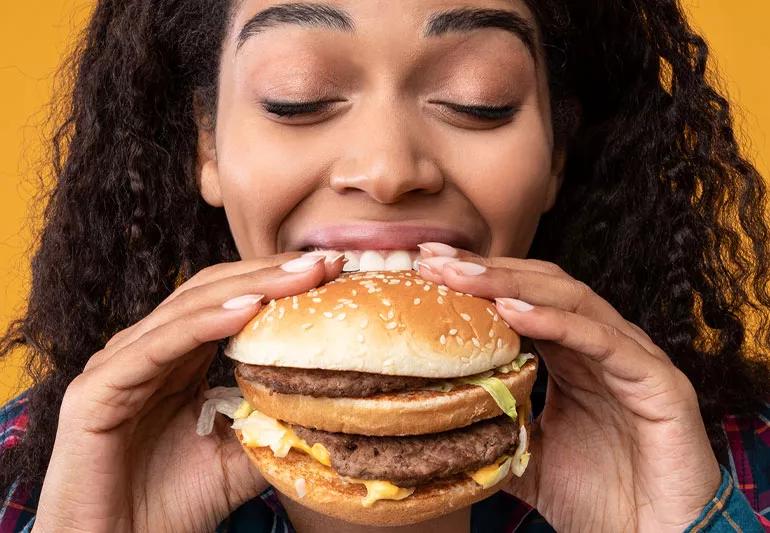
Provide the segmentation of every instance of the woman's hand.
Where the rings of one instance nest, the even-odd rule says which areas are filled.
[[[217,341],[238,332],[257,313],[262,301],[302,293],[340,274],[343,258],[305,257],[296,259],[297,253],[261,259],[216,265],[205,269],[183,284],[145,319],[114,336],[104,349],[92,356],[83,373],[70,384],[63,399],[54,449],[42,490],[34,531],[213,531],[218,523],[241,503],[257,495],[267,485],[250,463],[227,424],[221,424],[212,435],[203,438],[196,435],[196,423],[201,404],[206,372],[217,350]]]
[[[530,446],[533,457],[522,479],[514,478],[507,490],[538,510],[557,531],[653,531],[657,533],[682,530],[694,520],[717,491],[722,476],[708,440],[693,387],[687,378],[640,328],[626,321],[610,304],[555,265],[539,261],[504,258],[484,258],[460,251],[452,258],[435,256],[431,249],[447,252],[444,247],[423,246],[420,275],[456,290],[496,300],[499,314],[515,331],[532,339],[548,370],[549,378],[545,409],[536,421]]]

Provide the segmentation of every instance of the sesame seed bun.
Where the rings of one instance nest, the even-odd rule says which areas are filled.
[[[450,513],[479,501],[500,490],[512,476],[510,472],[496,485],[484,489],[469,477],[462,476],[417,487],[414,493],[402,500],[379,500],[369,507],[362,506],[361,501],[366,495],[366,489],[362,484],[346,482],[330,468],[323,465],[301,452],[291,450],[286,457],[276,458],[269,448],[251,448],[244,446],[244,450],[266,480],[279,491],[291,499],[317,512],[353,523],[371,526],[397,526],[417,523]],[[298,493],[296,480],[302,480],[303,494]]]
[[[379,374],[433,378],[450,378],[476,374],[511,362],[519,354],[520,338],[499,316],[491,301],[451,290],[423,279],[411,271],[357,272],[344,275],[319,288],[300,295],[274,300],[264,307],[244,329],[230,340],[225,352],[231,358],[248,364],[375,373]]]
[[[475,422],[497,416],[503,413],[492,397],[483,388],[473,385],[462,385],[447,392],[420,390],[383,394],[362,398],[331,398],[279,393],[259,383],[244,379],[236,369],[236,379],[245,399],[266,415],[287,422],[326,431],[379,436],[393,436],[435,433],[466,426]],[[519,371],[506,374],[495,374],[520,402],[528,401],[537,373],[537,358],[527,362]]]

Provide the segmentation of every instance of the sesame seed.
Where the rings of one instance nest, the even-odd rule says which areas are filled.
[[[392,285],[399,285],[401,281],[398,279],[393,279],[388,282]]]
[[[369,319],[365,318],[361,321],[360,326],[363,329],[367,327],[368,325],[368,320]]]
[[[469,297],[473,296],[472,294],[468,293],[464,293],[464,295]]]
[[[346,315],[345,313],[341,313],[335,318],[339,321],[341,321],[345,319]]]
[[[305,330],[311,329],[310,328],[314,325],[311,323],[306,323],[302,325],[302,329]]]
[[[457,334],[458,330],[454,328],[450,329],[449,332],[448,332],[450,336],[453,336]]]
[[[373,288],[370,288],[368,291],[369,295],[370,294],[377,292],[377,290]]]
[[[494,317],[494,312],[488,307],[486,307],[485,310],[490,316]]]
[[[499,320],[499,315],[495,314],[493,317],[493,321],[496,322],[500,321]]]
[[[446,337],[445,335],[441,335],[440,339],[440,343],[443,345],[446,345],[447,341]]]
[[[391,301],[387,299],[382,299],[382,301],[383,305],[388,306],[392,305],[391,304]]]
[[[493,329],[490,329],[489,332],[489,337],[491,338],[495,336],[495,333]]]
[[[363,334],[359,333],[357,336],[357,340],[361,343],[364,343],[365,339]]]
[[[357,309],[359,306],[357,304],[353,303],[349,303],[348,306],[349,307],[353,309]]]
[[[497,342],[497,347],[498,349],[502,349],[502,345],[503,345],[502,339],[498,337]]]
[[[386,322],[389,320],[390,320],[387,316],[382,314],[383,313],[379,313],[379,317],[382,318],[380,319]]]
[[[278,316],[278,318],[283,318],[285,314],[285,309],[282,305],[279,309]]]
[[[482,347],[481,346],[479,339],[475,337],[472,338],[472,343],[478,348]]]
[[[405,286],[410,287],[412,284],[412,282],[408,280],[404,282]]]
[[[463,293],[455,291],[455,295],[458,296],[462,296]]]
[[[308,309],[309,314],[314,314],[316,312],[315,308],[312,308],[312,307]]]
[[[295,303],[292,304],[292,309],[296,310],[297,309],[299,308],[299,304]]]
[[[277,304],[276,300],[274,299],[270,301],[269,306],[271,307],[275,307]]]
[[[352,289],[351,293],[352,293],[353,296],[357,296],[358,292],[356,289]]]
[[[463,338],[459,336],[456,336],[455,339],[458,345],[463,346],[464,344],[465,343]]]
[[[321,303],[322,301],[322,299],[318,297],[312,298],[312,300],[315,303]]]
[[[413,303],[415,305],[419,305],[421,303],[421,299],[419,298],[414,298]]]
[[[448,287],[446,285],[442,284],[441,283],[438,287],[438,290],[442,290],[444,291],[448,290]]]
[[[422,285],[424,284],[424,280],[418,279],[413,282],[417,285]]]
[[[396,328],[398,324],[395,322],[390,322],[385,326],[387,330],[392,330]]]
[[[428,290],[429,292],[431,288],[428,284],[424,285],[423,290],[427,292]]]
[[[324,311],[323,316],[327,318],[331,318],[333,317],[333,313],[331,312],[325,312]]]
[[[342,309],[344,306],[344,304],[336,304],[333,309],[336,310]]]
[[[437,302],[440,304],[444,304],[445,303],[444,299],[440,296],[437,298]]]
[[[461,318],[466,321],[469,322],[471,321],[471,316],[465,313],[461,313]]]
[[[323,294],[327,292],[327,289],[325,288],[323,288],[318,291],[320,293],[318,294]]]
[[[393,309],[390,309],[387,315],[387,319],[390,320],[393,318],[394,318],[395,312]]]

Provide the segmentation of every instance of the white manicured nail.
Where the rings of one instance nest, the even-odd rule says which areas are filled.
[[[237,310],[252,307],[260,303],[264,296],[265,295],[244,295],[230,299],[223,303],[222,308],[229,310]]]
[[[505,309],[514,311],[519,312],[528,312],[534,309],[534,306],[528,303],[521,300],[510,298],[495,298],[496,303]]]
[[[295,273],[303,272],[311,270],[317,264],[325,260],[325,256],[302,256],[284,263],[280,268],[286,272]]]
[[[482,274],[486,272],[487,268],[481,264],[469,262],[456,261],[446,264],[447,268],[450,268],[456,272],[461,275],[473,276],[477,276]]]
[[[324,257],[326,262],[330,264],[333,264],[341,259],[345,257],[345,253],[333,250],[325,250],[321,251],[316,251],[305,253],[302,257]]]
[[[423,257],[434,257],[438,256],[449,257],[458,257],[458,250],[449,245],[438,242],[427,242],[418,245]]]

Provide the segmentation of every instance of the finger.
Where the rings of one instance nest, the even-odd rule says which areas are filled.
[[[467,250],[436,242],[429,242],[418,245],[422,260],[433,258],[452,258],[463,261],[473,262],[487,266],[537,271],[545,273],[564,277],[569,275],[563,269],[554,263],[535,259],[504,257],[486,257]],[[447,260],[440,260],[434,264],[440,267]],[[429,265],[434,265],[432,261],[427,261]]]
[[[301,256],[301,252],[288,252],[286,253],[250,260],[242,260],[212,265],[202,269],[180,285],[157,306],[162,307],[188,290],[217,280],[248,273],[279,265]],[[137,323],[118,332],[106,343],[106,347],[110,347],[124,339],[134,331],[139,323]]]
[[[158,305],[163,305],[168,302],[173,300],[188,290],[217,280],[252,272],[280,265],[297,258],[303,254],[299,252],[289,252],[250,260],[243,260],[225,263],[220,263],[206,267],[201,270],[179,286],[165,299]]]
[[[87,430],[91,432],[109,431],[135,416],[155,393],[175,368],[200,355],[196,348],[237,333],[253,318],[261,305],[259,301],[242,299],[240,307],[229,309],[222,305],[200,309],[191,315],[179,317],[152,330],[133,343],[116,352],[108,361],[85,372],[74,379],[67,390],[67,412]]]
[[[86,365],[88,369],[105,362],[118,350],[134,342],[143,335],[162,324],[193,312],[203,307],[216,305],[242,295],[263,295],[267,300],[302,293],[318,285],[327,275],[323,257],[314,256],[306,258],[298,258],[285,263],[280,267],[265,268],[254,272],[249,272],[218,280],[191,288],[177,298],[166,305],[160,306],[119,338],[113,338],[103,350],[93,356]],[[342,262],[338,260],[333,266],[338,275],[342,268]],[[291,272],[284,269],[294,270],[305,267],[305,271]]]
[[[606,373],[622,380],[634,383],[649,381],[653,376],[668,373],[674,368],[670,361],[665,361],[655,356],[646,350],[637,342],[614,326],[595,321],[585,316],[557,308],[531,305],[515,299],[503,298],[496,300],[496,308],[504,320],[518,333],[535,340],[549,341],[575,352],[596,364]],[[548,353],[540,353],[548,365]]]
[[[476,264],[486,267],[502,268],[523,271],[537,272],[567,279],[572,279],[557,265],[543,261],[528,259],[521,259],[502,257],[493,257],[487,258],[476,256],[463,258],[462,255],[458,257],[447,257],[439,256],[418,260],[418,273],[424,278],[435,283],[444,283],[442,272],[445,265],[459,261]]]
[[[455,290],[490,299],[503,297],[521,300],[533,305],[558,308],[571,313],[580,314],[597,321],[613,326],[639,343],[648,351],[661,355],[662,351],[646,336],[630,326],[620,313],[605,300],[591,290],[589,286],[568,276],[555,275],[537,270],[521,270],[498,267],[488,267],[474,263],[454,261],[444,264],[440,273],[441,278],[445,284]]]

